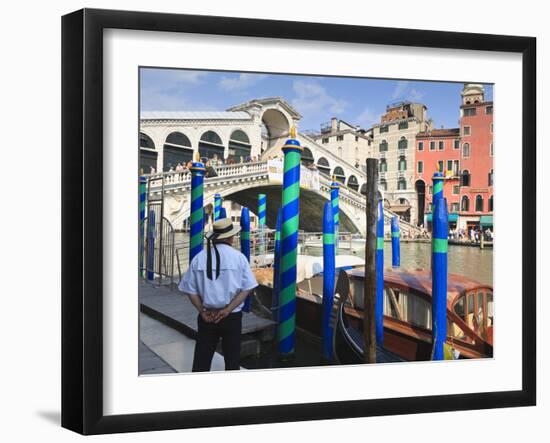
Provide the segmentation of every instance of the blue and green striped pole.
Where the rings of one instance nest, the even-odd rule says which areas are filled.
[[[330,186],[331,191],[330,192],[331,201],[333,210],[334,224],[335,243],[335,247],[336,253],[338,253],[339,233],[339,191],[340,185],[333,176],[333,180]]]
[[[155,212],[152,208],[149,213],[147,225],[148,226],[147,241],[147,268],[146,272],[147,276],[147,280],[152,281],[154,280],[154,269],[155,247],[155,234],[156,216]]]
[[[258,213],[259,243],[259,254],[264,257],[265,253],[265,235],[264,231],[266,222],[266,203],[267,199],[265,194],[258,194]]]
[[[278,323],[279,302],[280,276],[281,248],[280,235],[281,237],[282,212],[281,208],[277,212],[277,217],[275,235],[274,251],[273,272],[273,279],[272,306],[273,320]]]
[[[203,199],[205,168],[203,163],[197,162],[193,162],[190,170],[192,175],[191,180],[191,205],[190,230],[189,264],[192,260],[203,248],[204,224],[204,218]]]
[[[447,202],[445,198],[439,198],[432,212],[433,227],[432,236],[432,337],[433,343],[432,360],[444,360],[444,346],[447,335],[447,285],[448,263],[448,217]]]
[[[322,324],[322,357],[326,362],[333,360],[333,350],[332,341],[333,330],[331,324],[331,318],[334,300],[335,270],[335,247],[333,211],[331,201],[324,204],[323,223],[323,296],[322,301],[323,305]]]
[[[147,186],[147,178],[143,176],[139,176],[139,224],[140,228],[139,233],[139,275],[142,276],[143,274],[142,272],[143,266],[145,242],[145,218],[146,208]]]
[[[221,195],[217,193],[218,194],[214,194],[214,222],[221,218],[222,218],[220,212],[222,205],[222,200]]]
[[[300,167],[302,147],[297,139],[292,138],[287,140],[282,149],[284,153],[284,170],[282,200],[281,258],[280,277],[280,300],[278,332],[279,353],[283,359],[293,355],[295,344],[295,332],[297,257],[297,250],[299,219],[300,177]],[[293,129],[291,136],[295,137]]]
[[[384,337],[383,330],[384,291],[384,213],[383,202],[379,199],[378,206],[377,235],[376,264],[376,300],[375,304],[376,334],[377,345],[383,346]]]
[[[242,207],[241,212],[240,227],[241,225],[240,239],[240,243],[241,251],[245,256],[248,262],[250,262],[250,220],[249,209],[245,207]],[[243,308],[243,311],[250,312],[251,297],[249,295],[245,300]]]
[[[392,251],[392,268],[399,268],[400,264],[400,233],[398,217],[394,215],[391,220],[391,229]]]

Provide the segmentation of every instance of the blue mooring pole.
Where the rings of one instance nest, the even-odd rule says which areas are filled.
[[[240,237],[240,243],[241,251],[245,256],[249,263],[250,261],[250,220],[249,209],[245,207],[242,207],[241,212],[241,217],[240,224],[241,228]],[[243,308],[243,312],[250,312],[251,296],[248,296],[245,300]]]
[[[214,216],[213,220],[214,222],[221,218],[220,210],[222,206],[222,200],[221,195],[217,193],[218,194],[214,194]]]
[[[203,163],[197,162],[193,162],[190,169],[191,173],[191,187],[190,230],[189,236],[190,240],[189,245],[189,264],[192,260],[203,248],[204,238],[204,209],[203,205],[205,168]]]
[[[139,246],[139,274],[141,278],[143,275],[143,264],[145,252],[145,216],[146,212],[147,192],[147,178],[144,176],[140,176],[139,179]]]
[[[331,201],[333,208],[334,227],[335,239],[335,243],[336,253],[338,253],[339,239],[339,223],[340,225],[339,216],[339,192],[340,184],[336,181],[334,177],[330,186],[331,191],[330,192]]]
[[[447,202],[445,198],[438,199],[432,213],[433,226],[432,241],[432,337],[433,343],[432,360],[444,360],[444,345],[447,335],[447,317],[446,313],[447,303],[447,285],[448,263],[448,217]]]
[[[155,246],[155,227],[156,223],[155,218],[156,218],[155,211],[151,209],[148,216],[147,225],[147,249],[148,247],[147,256],[147,278],[150,282],[154,280],[154,268]]]
[[[334,300],[335,270],[335,231],[332,205],[331,201],[324,204],[323,225],[323,296],[322,301],[323,305],[322,326],[322,341],[323,345],[322,354],[322,359],[328,362],[333,359],[333,350],[332,341],[333,329],[331,325],[331,318]]]
[[[282,217],[282,209],[277,210],[277,217],[275,235],[274,250],[273,273],[273,277],[272,306],[272,310],[273,320],[278,323],[279,295],[280,281],[279,277],[281,247],[280,242],[281,231]]]
[[[376,301],[375,306],[376,328],[376,335],[377,345],[383,346],[384,337],[383,328],[384,293],[384,214],[383,201],[379,199],[378,206],[377,235],[376,264]]]
[[[392,267],[397,269],[400,265],[400,232],[398,218],[397,216],[393,216],[391,220],[391,229],[392,251]]]
[[[222,219],[227,218],[227,215],[226,210],[222,205],[220,208],[219,215],[220,213],[219,218]]]

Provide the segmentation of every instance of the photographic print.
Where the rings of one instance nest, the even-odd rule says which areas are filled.
[[[139,168],[136,178],[139,206],[139,370],[140,376],[195,372],[384,363],[493,358],[495,319],[493,289],[494,201],[493,84],[399,79],[344,77],[139,67]]]

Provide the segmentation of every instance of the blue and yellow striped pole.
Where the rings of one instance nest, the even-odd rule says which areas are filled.
[[[432,337],[433,343],[432,360],[444,360],[444,346],[447,335],[447,285],[448,263],[448,217],[447,202],[445,198],[440,198],[433,209],[432,216],[433,223],[432,240]]]
[[[339,233],[339,191],[340,185],[333,176],[332,182],[330,186],[331,191],[330,192],[331,201],[332,205],[332,209],[334,220],[335,247],[336,253],[338,253]]]
[[[147,280],[152,281],[154,280],[154,269],[155,247],[155,234],[156,216],[155,212],[152,208],[149,213],[147,224],[148,229],[147,238],[147,264],[146,268]]]
[[[332,341],[333,330],[331,326],[331,318],[334,300],[335,270],[335,247],[333,211],[331,201],[324,204],[323,223],[323,296],[322,301],[323,305],[322,326],[322,357],[324,361],[331,361],[333,358],[333,350]]]
[[[400,233],[398,217],[394,215],[391,220],[391,230],[392,252],[392,268],[399,268],[400,264]]]
[[[259,243],[259,254],[264,257],[265,253],[265,233],[264,233],[266,221],[266,203],[267,199],[265,194],[258,194],[258,213]]]
[[[203,248],[204,226],[204,217],[203,200],[205,168],[203,163],[197,162],[193,162],[190,170],[192,175],[191,180],[191,205],[190,228],[189,264],[192,260]]]
[[[143,265],[145,250],[144,252],[145,244],[145,220],[147,193],[147,178],[143,176],[139,176],[139,224],[140,228],[139,233],[139,275],[142,276],[143,274]]]
[[[222,218],[220,213],[222,206],[222,200],[221,195],[217,193],[218,194],[214,194],[214,218],[213,220],[214,222],[221,218]]]
[[[245,207],[242,207],[241,212],[240,227],[241,225],[240,239],[240,243],[241,251],[245,256],[248,262],[250,262],[250,220],[249,209]],[[243,312],[250,312],[251,296],[250,298],[250,294],[245,300],[243,308]]]
[[[282,149],[284,153],[284,170],[282,200],[281,258],[280,277],[280,300],[278,336],[279,352],[282,358],[293,355],[295,344],[295,330],[297,259],[297,250],[299,218],[300,178],[300,168],[302,147],[296,137],[294,127],[291,133],[293,138],[287,140]]]
[[[272,308],[273,320],[278,323],[279,302],[280,276],[281,248],[280,235],[281,237],[282,212],[281,208],[277,212],[277,217],[275,235],[274,250],[273,273],[273,277]]]
[[[377,236],[376,263],[376,300],[375,304],[376,336],[377,344],[383,346],[384,337],[383,330],[384,293],[384,209],[382,200],[379,200],[378,205]]]

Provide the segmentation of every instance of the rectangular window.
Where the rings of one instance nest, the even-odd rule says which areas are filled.
[[[443,172],[444,164],[445,163],[441,160],[439,161],[438,162],[438,170],[439,172]]]
[[[460,141],[459,139],[455,139],[454,142],[454,149],[459,149],[460,147]]]
[[[355,141],[358,141],[359,139],[359,137],[357,136],[355,136]]]
[[[493,123],[491,123],[490,126],[490,132],[493,133]]]
[[[388,127],[386,124],[385,126],[381,126],[379,130],[380,133],[384,133],[388,132]]]
[[[493,106],[491,105],[492,106],[487,106],[486,109],[486,114],[493,114]]]
[[[337,137],[337,141],[343,141],[344,137],[343,135],[338,135]]]
[[[438,148],[440,150],[444,150],[444,141],[439,141]]]
[[[458,212],[459,212],[459,204],[457,203],[452,203],[451,206],[451,212],[455,213]]]
[[[453,188],[453,195],[459,195],[460,193],[460,186],[458,185],[454,185]]]
[[[476,108],[464,108],[464,116],[466,117],[471,116],[475,116],[476,114]]]
[[[322,144],[326,144],[329,143],[329,138],[322,138]]]
[[[492,142],[490,145],[490,156],[492,157],[494,153],[494,149],[493,144]]]
[[[423,142],[419,142],[418,145],[418,149],[419,151],[423,151],[424,149],[424,147]]]
[[[419,174],[423,173],[423,161],[418,161],[417,171]]]
[[[463,134],[464,136],[468,136],[471,135],[471,130],[470,126],[464,126],[463,129]]]
[[[431,151],[435,150],[435,141],[431,141],[430,144],[430,149]]]
[[[448,160],[447,163],[447,171],[452,171],[453,167],[453,162],[452,160]]]
[[[398,129],[407,129],[408,127],[408,122],[406,121],[402,121],[404,122],[400,122],[398,126]]]
[[[460,170],[459,165],[459,160],[454,160],[453,167],[453,175],[457,176],[458,175]]]

